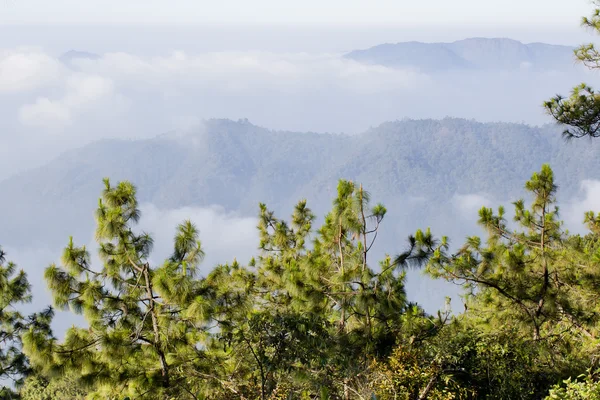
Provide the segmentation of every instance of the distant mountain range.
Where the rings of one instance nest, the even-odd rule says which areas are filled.
[[[509,70],[529,68],[546,70],[572,68],[574,63],[573,48],[568,46],[563,46],[540,43],[524,44],[516,40],[501,38],[473,38],[449,43],[435,43],[407,42],[392,44],[387,43],[363,50],[354,50],[343,57],[365,63],[374,64],[397,68],[415,68],[428,72],[451,70],[476,69],[493,70]]]
[[[463,40],[447,43],[402,42],[393,44],[387,43],[379,45],[366,49],[351,51],[342,57],[365,63],[397,68],[415,68],[428,72],[471,69],[488,70],[540,69],[546,70],[572,68],[575,63],[573,52],[574,47],[541,43],[535,43],[525,44],[516,40],[504,38],[471,38]],[[74,61],[83,59],[94,60],[101,58],[101,55],[85,51],[71,50],[58,57],[65,64],[72,67]]]
[[[83,51],[73,50],[64,53],[58,58],[61,62],[69,66],[72,66],[72,63],[76,60],[86,59],[89,60],[96,60],[101,58],[101,56],[97,54]]]
[[[359,135],[343,135],[270,131],[245,121],[211,120],[195,132],[163,135],[149,140],[103,140],[65,154],[45,166],[19,174],[0,183],[4,196],[0,196],[0,243],[17,246],[25,243],[54,241],[61,244],[72,233],[88,237],[93,227],[92,215],[102,188],[101,178],[110,177],[113,181],[129,179],[140,188],[140,200],[164,208],[219,205],[243,215],[256,216],[258,202],[264,202],[286,216],[295,202],[305,197],[320,214],[328,209],[339,178],[353,179],[364,184],[375,200],[385,202],[395,219],[390,225],[396,233],[403,235],[423,225],[449,226],[445,233],[464,232],[452,225],[455,217],[448,204],[455,194],[486,193],[496,198],[512,200],[521,194],[524,181],[546,161],[555,167],[562,195],[573,196],[583,179],[600,179],[599,143],[578,142],[565,144],[555,126],[534,127],[504,123],[485,123],[449,118],[442,120],[412,120],[389,122]]]

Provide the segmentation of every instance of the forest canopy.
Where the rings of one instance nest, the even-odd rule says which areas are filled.
[[[479,210],[479,221],[487,235],[470,237],[455,250],[446,239],[421,230],[410,236],[402,248],[376,261],[370,253],[386,215],[385,205],[374,203],[362,185],[341,179],[331,209],[320,226],[306,201],[299,201],[288,220],[279,218],[263,203],[259,208],[259,256],[247,261],[218,265],[203,277],[197,273],[204,254],[197,227],[188,220],[178,224],[170,256],[158,264],[151,261],[153,238],[136,227],[141,218],[134,187],[130,182],[111,183],[107,178],[96,211],[96,241],[100,264],[95,264],[89,250],[70,237],[59,263],[47,267],[44,275],[56,309],[84,316],[86,326],[70,328],[60,341],[49,329],[52,309],[26,318],[15,312],[3,312],[4,340],[11,348],[2,354],[3,376],[18,378],[13,386],[23,399],[87,398],[92,399],[374,399],[569,398],[571,392],[599,393],[596,377],[598,323],[597,286],[600,270],[600,221],[593,211],[584,215],[589,233],[576,236],[563,229],[556,204],[557,187],[552,169],[546,164],[525,183],[526,198],[513,202],[513,222],[508,222],[505,208]],[[435,278],[447,280],[464,287],[463,305],[454,310],[450,304],[433,316],[406,297],[405,272],[416,267]],[[4,309],[28,300],[29,288],[24,272],[17,273],[14,264],[3,261]]]

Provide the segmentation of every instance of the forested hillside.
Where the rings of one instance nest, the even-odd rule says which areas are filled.
[[[136,182],[140,189],[139,199],[162,208],[219,205],[243,215],[256,216],[259,202],[266,202],[277,211],[287,212],[299,198],[306,198],[313,209],[323,213],[327,208],[339,177],[368,184],[372,195],[393,206],[394,224],[404,236],[417,226],[430,225],[448,218],[444,210],[453,196],[484,193],[497,200],[507,200],[519,194],[528,173],[547,162],[556,167],[557,181],[561,188],[561,198],[569,199],[577,194],[583,179],[600,179],[600,160],[596,155],[598,143],[578,142],[565,146],[557,128],[550,125],[541,127],[501,123],[485,123],[456,119],[439,120],[410,120],[389,122],[356,136],[308,133],[276,132],[252,125],[246,121],[211,120],[191,132],[166,134],[149,140],[131,141],[105,140],[65,154],[44,167],[20,174],[1,183],[3,190],[12,195],[0,197],[0,239],[7,245],[54,240],[75,233],[88,237],[92,230],[90,218],[102,177]],[[34,221],[46,221],[33,229]],[[24,213],[31,218],[22,220]]]
[[[136,229],[141,217],[135,187],[127,181],[112,184],[107,178],[97,207],[95,236],[99,261],[73,237],[69,238],[59,263],[48,266],[44,274],[56,308],[85,316],[87,327],[68,329],[62,341],[49,330],[52,309],[25,318],[18,313],[5,314],[5,343],[16,345],[0,357],[6,375],[25,376],[31,366],[37,372],[19,383],[23,399],[89,398],[128,399],[136,398],[171,399],[379,399],[532,398],[597,399],[598,388],[593,370],[597,342],[598,216],[593,211],[585,215],[589,233],[583,236],[569,234],[561,225],[556,206],[557,187],[552,169],[546,164],[525,183],[526,199],[514,202],[514,223],[509,226],[501,206],[497,212],[484,206],[479,212],[479,224],[487,231],[484,237],[471,236],[457,252],[449,250],[448,239],[419,229],[404,242],[404,250],[384,255],[377,264],[369,253],[388,217],[387,208],[373,199],[361,185],[340,179],[330,210],[320,225],[305,201],[298,202],[289,218],[280,218],[265,204],[260,204],[258,256],[246,262],[235,261],[213,267],[205,277],[197,275],[205,254],[196,225],[184,220],[177,227],[171,255],[161,263],[151,262],[153,236]],[[464,313],[452,315],[451,303],[432,316],[406,296],[406,270],[423,268],[429,276],[458,284],[465,292]],[[31,293],[25,276],[1,253],[0,262],[6,306],[24,303]],[[573,383],[573,377],[586,378]]]

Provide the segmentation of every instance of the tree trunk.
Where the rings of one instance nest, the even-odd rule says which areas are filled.
[[[339,250],[340,264],[340,268],[342,276],[342,281],[344,281],[345,277],[344,261],[342,241],[343,234],[342,227],[342,222],[340,217],[339,226],[338,244]],[[341,312],[340,325],[340,329],[343,333],[345,330],[345,306],[346,300],[345,295],[346,287],[345,283],[342,283],[342,291]]]
[[[434,374],[429,381],[427,385],[419,395],[418,400],[426,400],[434,385],[438,378],[438,374]]]
[[[349,400],[350,398],[349,390],[347,382],[347,379],[345,379],[344,382],[343,387],[344,385],[344,400]]]
[[[367,257],[368,253],[367,242],[367,224],[365,215],[364,210],[364,205],[363,188],[361,183],[359,194],[360,192],[360,209],[362,221],[362,229],[363,251],[363,263],[362,270],[363,275],[367,267]],[[372,331],[372,326],[370,312],[370,305],[367,300],[366,309],[366,316],[369,335],[371,335]],[[362,291],[364,291],[364,287],[362,287]]]
[[[154,346],[159,357],[161,368],[161,374],[163,378],[163,387],[170,387],[170,380],[168,366],[165,355],[161,346],[160,333],[157,314],[156,314],[154,297],[151,280],[149,274],[149,267],[147,263],[143,269],[143,273],[145,281],[147,295],[149,299],[149,311],[151,316],[154,335]]]

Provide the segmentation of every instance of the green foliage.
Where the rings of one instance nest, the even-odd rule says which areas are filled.
[[[84,400],[87,393],[81,389],[77,381],[71,377],[55,377],[48,379],[38,376],[33,375],[26,379],[23,386],[19,392],[21,400]]]
[[[398,347],[384,364],[375,364],[371,384],[377,394],[377,398],[382,400],[393,399],[402,399],[407,400],[416,399],[425,394],[429,399],[444,399],[467,398],[465,392],[463,398],[460,388],[455,387],[451,381],[443,382],[440,378],[440,369],[434,364],[424,365],[420,354],[408,351]],[[436,384],[439,379],[442,384]]]
[[[508,321],[522,324],[524,332],[528,331],[534,340],[550,337],[565,336],[559,332],[565,329],[575,329],[589,336],[597,319],[597,311],[585,304],[595,296],[595,287],[585,285],[598,278],[598,269],[595,261],[579,254],[568,246],[567,234],[561,228],[562,222],[558,220],[558,209],[555,204],[556,187],[552,171],[548,165],[544,165],[539,173],[535,173],[525,186],[533,198],[529,210],[522,199],[514,203],[514,221],[518,227],[512,229],[506,221],[504,208],[500,207],[497,214],[487,207],[479,211],[480,223],[487,231],[488,237],[485,243],[478,237],[470,237],[456,254],[448,255],[448,246],[442,245],[436,250],[427,269],[430,275],[463,284],[471,301],[470,306],[477,310],[495,312],[493,323]],[[576,285],[580,290],[572,290]]]
[[[526,339],[518,339],[518,331],[515,327],[489,332],[470,321],[467,314],[447,321],[447,317],[430,326],[425,337],[422,336],[423,329],[415,331],[422,333],[417,336],[410,336],[402,341],[387,360],[374,362],[369,372],[370,386],[377,395],[377,399],[415,399],[424,398],[451,399],[536,399],[545,396],[549,387],[563,376],[542,362],[546,348],[539,343]]]
[[[17,310],[18,306],[31,301],[31,287],[23,270],[17,271],[17,266],[12,262],[6,262],[5,253],[0,247],[0,378],[4,383],[9,382],[18,387],[23,383],[24,376],[29,372],[29,365],[28,361],[22,352],[21,333],[28,329],[34,329],[48,333],[50,332],[49,324],[53,314],[52,310],[48,309],[40,313],[25,317]],[[0,389],[3,397],[10,397],[11,388],[3,386]]]
[[[594,381],[588,376],[583,376],[583,375],[578,378],[585,378],[584,380],[580,381],[570,378],[564,381],[562,385],[556,385],[551,389],[549,395],[544,399],[549,400],[596,400],[600,399],[600,384]]]
[[[19,383],[27,368],[26,360],[21,352],[19,340],[19,333],[23,326],[23,318],[21,314],[13,308],[20,303],[29,302],[31,298],[30,293],[30,286],[28,282],[24,271],[16,271],[16,265],[11,262],[5,263],[5,254],[0,248],[0,338],[2,339],[0,349],[0,370],[2,374],[1,378],[6,379],[12,379]]]
[[[75,246],[72,237],[62,255],[62,266],[51,265],[46,271],[45,276],[57,307],[84,315],[89,327],[68,329],[63,343],[32,329],[24,337],[24,349],[34,365],[44,373],[51,376],[64,371],[75,377],[80,385],[88,387],[92,396],[147,396],[152,393],[153,398],[188,398],[197,388],[195,383],[190,383],[189,374],[201,369],[205,360],[197,345],[204,334],[202,321],[187,319],[186,305],[201,290],[195,277],[197,267],[203,255],[196,228],[188,221],[178,226],[172,255],[160,267],[151,267],[149,260],[153,242],[149,234],[135,232],[134,226],[140,218],[135,189],[130,183],[123,182],[114,187],[105,179],[105,188],[96,213],[97,226],[96,233],[102,266],[93,268],[87,248]]]
[[[140,218],[135,189],[128,181],[113,187],[108,181],[98,206],[96,238],[102,265],[94,268],[88,250],[69,241],[62,258],[62,266],[51,265],[45,272],[56,306],[85,316],[88,327],[70,329],[61,343],[45,330],[31,325],[23,337],[24,349],[38,373],[22,390],[22,396],[85,396],[92,398],[270,399],[301,398],[359,399],[368,397],[417,399],[508,398],[540,398],[554,382],[584,369],[589,340],[595,336],[594,286],[600,241],[595,236],[596,215],[588,212],[586,220],[593,233],[581,238],[562,231],[555,204],[556,187],[551,169],[545,165],[524,187],[534,195],[529,209],[522,200],[515,202],[515,221],[521,229],[509,228],[502,207],[497,214],[485,208],[480,211],[480,222],[488,231],[487,245],[473,236],[457,253],[449,256],[447,238],[437,241],[429,231],[416,231],[401,254],[386,257],[373,269],[371,251],[387,211],[383,205],[370,206],[370,195],[351,181],[339,181],[337,196],[320,229],[312,228],[316,217],[303,200],[297,204],[289,222],[279,219],[262,203],[259,216],[260,254],[245,267],[237,262],[218,266],[202,279],[195,274],[203,255],[196,228],[188,221],[178,226],[171,256],[156,268],[149,263],[153,238],[134,229]],[[449,308],[435,316],[426,315],[419,306],[406,300],[405,269],[425,266],[431,275],[462,283],[467,290],[469,310],[462,317],[452,317]],[[580,264],[576,272],[570,267],[575,260]]]
[[[408,250],[396,260],[386,257],[380,264],[379,272],[371,268],[369,254],[386,212],[384,205],[369,206],[369,194],[360,186],[348,181],[340,181],[332,209],[321,228],[313,231],[315,217],[304,200],[298,203],[289,222],[277,218],[263,203],[260,207],[259,228],[261,253],[246,269],[235,263],[230,266],[220,266],[208,276],[205,282],[213,303],[220,305],[212,311],[220,329],[208,346],[213,350],[223,345],[224,366],[229,380],[218,379],[221,388],[250,397],[269,398],[282,391],[295,396],[317,396],[325,389],[330,396],[360,392],[366,385],[360,374],[367,369],[373,357],[379,358],[389,354],[395,342],[395,337],[410,321],[421,317],[423,312],[406,301],[403,269],[422,260],[423,245],[413,239]],[[422,235],[424,244],[430,236]]]
[[[286,393],[318,394],[325,386],[330,392],[354,390],[350,381],[369,361],[370,354],[384,354],[390,351],[394,337],[414,308],[405,302],[403,267],[422,258],[422,247],[413,242],[408,252],[394,262],[387,258],[378,274],[368,266],[368,255],[386,211],[382,205],[368,207],[369,195],[351,182],[341,181],[333,209],[308,250],[314,217],[303,201],[296,207],[291,224],[275,219],[265,206],[261,206],[261,256],[247,268],[235,263],[218,267],[202,280],[195,275],[203,254],[196,228],[188,221],[178,227],[173,253],[160,267],[151,267],[149,260],[153,243],[150,235],[133,229],[140,218],[135,187],[126,181],[113,186],[105,179],[105,189],[98,205],[96,237],[102,266],[93,267],[87,248],[76,246],[72,238],[62,254],[61,266],[51,265],[45,275],[56,306],[84,316],[89,324],[86,328],[70,328],[62,342],[42,330],[30,328],[24,336],[24,348],[34,366],[46,377],[68,374],[94,397],[130,396],[160,398],[195,398],[209,395],[218,387],[230,393],[268,398],[285,389]]]
[[[600,95],[589,86],[584,83],[574,88],[569,98],[558,95],[543,104],[546,110],[559,124],[569,126],[563,132],[564,137],[568,139],[586,137],[600,137]],[[590,69],[596,69],[600,68],[600,54],[595,45],[590,43],[581,46],[574,51],[576,59]],[[590,17],[584,17],[581,25],[596,32],[600,32],[600,1],[593,1],[596,8]]]
[[[566,139],[579,138],[587,136],[592,137],[596,137],[600,136],[600,95],[594,91],[591,87],[585,84],[581,84],[573,89],[569,98],[563,98],[560,94],[543,104],[549,113],[559,124],[571,126],[563,131],[563,135]],[[588,50],[596,52],[593,48]]]
[[[476,349],[476,354],[462,369],[470,376],[466,387],[487,398],[539,398],[545,395],[550,385],[558,380],[576,376],[592,366],[597,355],[598,316],[597,289],[600,255],[596,213],[588,212],[585,219],[591,232],[584,236],[572,235],[563,230],[555,203],[556,189],[552,170],[545,164],[539,173],[534,173],[524,187],[533,196],[528,208],[523,200],[514,201],[514,224],[508,224],[503,206],[496,213],[486,207],[479,211],[480,223],[487,231],[487,240],[471,236],[457,252],[450,253],[448,245],[444,242],[433,252],[426,270],[431,276],[444,279],[462,285],[465,290],[465,312],[462,318],[466,324],[469,335],[477,332],[477,340],[466,346]],[[454,349],[446,354],[461,354]],[[438,335],[431,343],[444,335]]]
[[[553,170],[546,164],[525,185],[532,201],[515,200],[513,224],[507,222],[505,210],[480,209],[480,224],[488,231],[486,240],[472,236],[455,252],[450,252],[448,238],[437,241],[428,229],[409,237],[405,250],[374,263],[371,252],[388,210],[381,204],[370,206],[370,196],[360,185],[341,179],[331,210],[317,230],[314,226],[315,216],[304,200],[297,204],[289,221],[279,219],[262,203],[258,221],[259,255],[246,265],[236,262],[216,266],[203,278],[196,274],[204,253],[195,227],[189,220],[177,226],[172,255],[155,267],[150,261],[153,240],[149,234],[134,229],[140,218],[135,187],[126,181],[112,187],[107,179],[98,205],[96,238],[102,264],[94,267],[86,247],[77,247],[71,237],[59,265],[50,265],[45,275],[56,306],[85,316],[87,326],[68,330],[62,342],[52,336],[41,314],[23,325],[22,347],[36,373],[22,386],[22,398],[153,399],[271,399],[497,399],[582,398],[597,389],[591,382],[581,384],[568,381],[596,365],[598,327],[597,283],[600,279],[600,218],[591,211],[584,216],[590,232],[584,236],[569,234],[559,221]],[[454,315],[449,307],[431,316],[406,298],[405,270],[424,267],[431,276],[451,281],[465,288],[465,313]],[[17,277],[3,291],[27,301],[28,285]],[[6,266],[4,274],[11,277],[15,268]],[[567,386],[550,388],[564,379]]]

